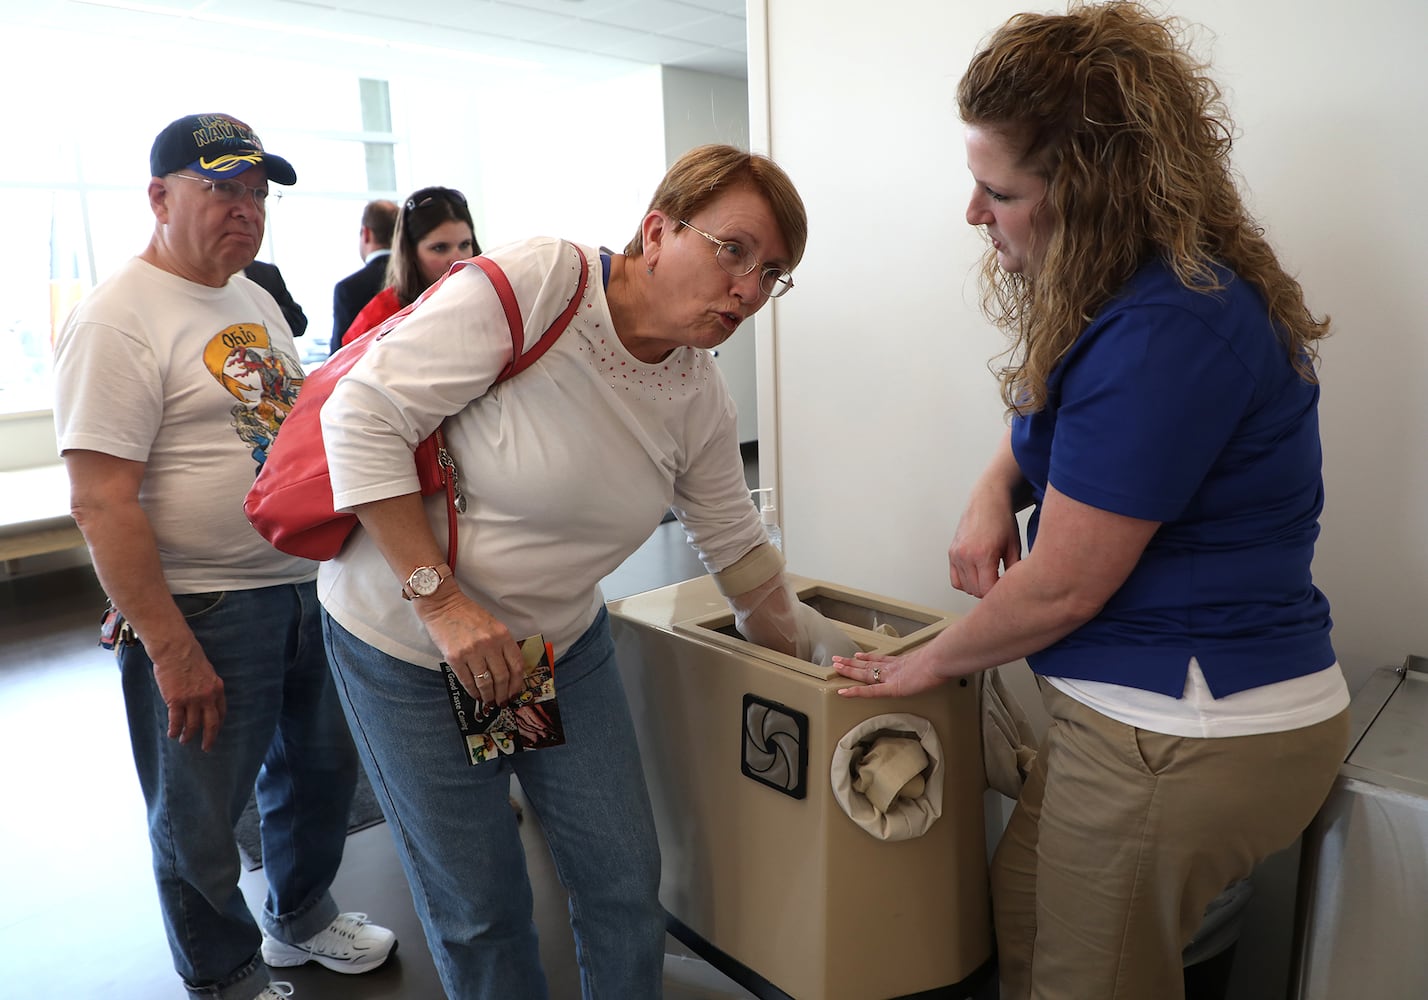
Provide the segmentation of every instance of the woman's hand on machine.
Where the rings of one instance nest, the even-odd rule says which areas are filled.
[[[524,662],[519,648],[506,626],[455,586],[415,602],[420,617],[433,641],[465,689],[483,703],[505,705],[522,690],[524,679]]]
[[[877,698],[906,696],[929,690],[943,684],[948,679],[933,673],[931,659],[920,650],[900,656],[891,656],[879,653],[859,652],[853,657],[834,656],[832,664],[840,675],[863,682],[861,685],[838,689],[838,693],[845,697]]]

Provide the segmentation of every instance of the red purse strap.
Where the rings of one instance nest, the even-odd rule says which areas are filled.
[[[466,507],[465,499],[459,489],[457,468],[447,448],[443,428],[440,424],[433,434],[438,464],[442,467],[447,503],[448,538],[446,564],[454,570],[457,558],[458,528],[458,516]]]
[[[474,258],[466,262],[480,267],[487,275],[497,293],[506,317],[512,340],[512,359],[497,377],[496,382],[505,381],[535,363],[563,332],[575,315],[584,296],[589,270],[587,258],[579,246],[573,246],[579,260],[579,271],[575,290],[567,306],[555,319],[529,351],[524,351],[524,325],[513,289],[503,270],[492,260],[483,256]]]
[[[505,273],[496,262],[482,255],[460,263],[479,266],[487,276],[496,292],[506,318],[512,342],[512,359],[497,376],[495,382],[506,381],[535,363],[565,330],[578,310],[585,293],[589,270],[587,258],[579,246],[572,245],[580,262],[576,288],[567,306],[555,319],[530,350],[524,351],[524,323],[514,291]],[[456,568],[458,516],[466,508],[465,499],[459,488],[457,468],[448,451],[442,427],[438,426],[434,434],[437,457],[442,467],[447,496],[448,534],[448,550],[447,565]],[[441,281],[457,269],[455,265]]]

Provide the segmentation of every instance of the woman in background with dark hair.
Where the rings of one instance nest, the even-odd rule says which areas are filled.
[[[481,249],[475,237],[473,220],[464,194],[454,189],[437,186],[419,189],[405,201],[396,224],[387,273],[387,286],[360,311],[343,336],[342,343],[347,344],[407,306],[444,275],[453,263],[481,254]]]

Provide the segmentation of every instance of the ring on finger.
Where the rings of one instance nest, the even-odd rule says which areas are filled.
[[[492,677],[491,671],[484,671],[474,676],[477,681],[479,681]]]
[[[881,683],[881,669],[877,666],[872,666],[872,677],[874,683]]]

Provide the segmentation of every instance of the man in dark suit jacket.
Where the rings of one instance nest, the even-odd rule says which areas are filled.
[[[296,302],[287,287],[278,268],[273,264],[255,259],[244,270],[244,274],[267,291],[275,299],[295,338],[303,336],[308,324],[308,320],[300,305]]]
[[[359,241],[359,251],[365,263],[362,268],[338,282],[334,287],[333,310],[334,325],[331,341],[331,352],[335,352],[341,342],[341,338],[362,308],[386,285],[386,269],[399,208],[395,203],[387,200],[377,200],[368,203],[363,212]]]

